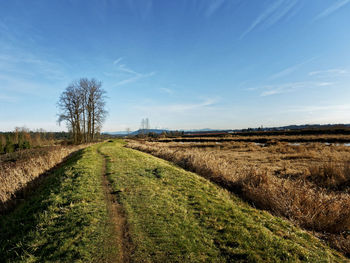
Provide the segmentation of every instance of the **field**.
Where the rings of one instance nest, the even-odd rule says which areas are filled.
[[[296,224],[329,242],[333,246],[346,254],[350,254],[350,239],[348,235],[350,228],[350,197],[349,193],[350,173],[350,147],[343,145],[320,143],[296,143],[280,142],[278,137],[269,137],[268,142],[264,143],[249,142],[231,138],[184,138],[162,139],[158,141],[129,141],[128,147],[146,152],[170,161],[186,169],[197,173],[241,197],[256,207],[270,211],[275,215],[284,217]],[[288,137],[287,139],[296,139]],[[310,138],[304,137],[305,140]]]
[[[311,234],[283,218],[274,216],[267,212],[254,208],[231,192],[194,173],[186,171],[168,162],[138,151],[126,148],[124,141],[112,141],[94,145],[77,152],[65,163],[48,174],[35,191],[13,210],[0,218],[0,252],[3,262],[237,262],[346,262],[348,259]]]

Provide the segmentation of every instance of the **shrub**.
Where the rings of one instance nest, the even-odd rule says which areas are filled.
[[[31,147],[30,142],[28,141],[23,141],[20,146],[21,149],[30,149]]]
[[[4,150],[5,153],[11,153],[15,151],[15,146],[12,142],[8,141],[7,140]]]
[[[0,142],[0,154],[3,154],[4,152],[4,144],[3,146],[1,139]]]

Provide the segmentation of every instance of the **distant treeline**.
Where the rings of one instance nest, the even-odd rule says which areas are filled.
[[[59,141],[67,142],[70,136],[70,134],[66,132],[47,132],[42,129],[35,131],[31,131],[25,128],[21,128],[17,127],[13,132],[0,132],[0,154],[9,153],[24,149],[29,149],[29,148],[46,146],[53,145]]]
[[[228,130],[226,131],[216,131],[194,132],[188,132],[183,135],[183,137],[224,137],[233,135],[240,136],[282,136],[282,135],[286,136],[309,135],[350,135],[350,127],[342,126],[329,126],[325,127],[309,128],[282,129],[278,128],[260,129],[259,128],[255,129],[250,128],[237,131]]]

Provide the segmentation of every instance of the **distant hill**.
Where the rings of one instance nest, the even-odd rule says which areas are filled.
[[[104,134],[115,135],[126,135],[129,133],[126,131],[117,131],[115,132],[104,132]]]
[[[134,136],[139,134],[143,134],[152,133],[160,134],[164,132],[169,132],[169,130],[161,129],[150,129],[146,130],[140,129],[129,133],[126,131],[107,132],[104,133],[107,134],[117,136],[123,136],[130,135]]]
[[[129,135],[133,135],[144,134],[153,133],[160,134],[164,132],[169,132],[169,130],[161,129],[140,129],[138,130],[133,132]]]
[[[186,134],[190,134],[194,133],[203,134],[220,132],[221,133],[245,132],[266,131],[264,132],[273,131],[281,131],[302,130],[309,129],[311,130],[318,129],[322,130],[327,129],[336,129],[349,128],[350,124],[307,124],[303,125],[292,125],[276,127],[261,127],[257,128],[235,129],[226,130],[218,129],[213,129],[209,128],[199,129],[177,130],[177,131],[181,131]],[[176,130],[158,129],[152,129],[144,130],[140,129],[129,133],[129,135],[134,135],[152,133],[160,134],[164,132],[172,132]],[[103,133],[116,136],[124,136],[128,135],[128,131],[118,131],[114,132],[107,132]]]

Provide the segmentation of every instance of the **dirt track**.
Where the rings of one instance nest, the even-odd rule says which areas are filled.
[[[102,183],[105,195],[109,219],[108,219],[113,235],[109,238],[108,243],[108,247],[117,249],[110,254],[113,255],[108,262],[126,263],[130,262],[131,240],[128,233],[128,229],[127,222],[124,210],[122,206],[118,200],[118,193],[114,192],[108,178],[107,167],[107,157],[98,151],[103,158],[102,179]]]

